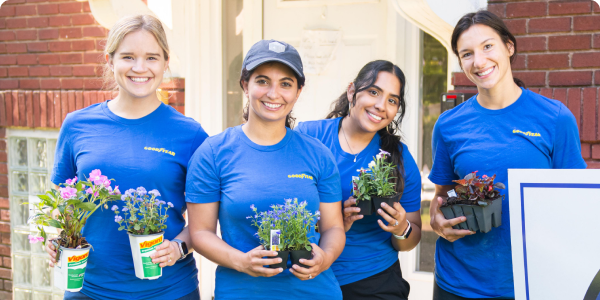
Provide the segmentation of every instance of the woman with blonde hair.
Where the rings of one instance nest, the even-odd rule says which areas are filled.
[[[108,209],[96,212],[83,229],[83,234],[94,248],[89,257],[83,287],[80,293],[65,292],[65,299],[200,299],[199,294],[196,263],[186,247],[191,247],[191,239],[183,215],[186,209],[184,198],[185,180],[188,162],[195,150],[208,136],[199,124],[161,102],[156,92],[168,68],[169,58],[169,49],[162,25],[157,18],[146,15],[139,15],[121,19],[110,29],[104,53],[106,59],[105,80],[118,88],[119,94],[113,99],[70,113],[66,118],[60,131],[51,181],[58,184],[76,176],[82,179],[94,169],[99,169],[110,178],[123,190],[143,186],[148,190],[157,189],[161,195],[161,200],[172,203],[175,207],[169,209],[164,239],[152,261],[163,267],[163,276],[155,280],[141,280],[136,277],[127,232],[118,230],[114,212]],[[55,263],[56,251],[49,242],[46,249],[51,257],[51,264]],[[168,153],[148,150],[163,147]],[[117,207],[123,207],[122,201],[117,201]]]

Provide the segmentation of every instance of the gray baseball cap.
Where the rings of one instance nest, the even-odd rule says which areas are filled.
[[[268,62],[279,62],[284,64],[291,68],[299,77],[304,78],[303,67],[299,53],[294,47],[284,42],[273,40],[261,40],[253,45],[246,55],[242,65],[242,70],[246,69],[250,71],[262,64]]]

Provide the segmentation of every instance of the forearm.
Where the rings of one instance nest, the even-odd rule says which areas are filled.
[[[190,234],[189,235],[189,230],[188,226],[184,226],[183,230],[174,238],[183,241],[188,247],[188,252],[190,253],[195,250],[193,247],[193,245]]]
[[[244,255],[244,253],[234,248],[229,245],[215,234],[217,233],[206,230],[202,230],[194,233],[191,237],[192,243],[196,252],[197,252],[211,261],[221,266],[240,271],[239,265],[235,262],[238,262],[240,256]]]
[[[396,238],[392,235],[391,239],[393,247],[397,251],[409,251],[415,248],[421,239],[421,224],[417,224],[416,222],[411,222],[411,226],[412,230],[410,235],[407,239],[401,240]]]
[[[328,269],[339,256],[344,248],[346,239],[345,232],[343,227],[334,226],[334,227],[329,228],[325,231],[321,232],[321,237],[320,241],[319,246],[325,253],[325,260],[323,264],[326,268],[323,269]]]

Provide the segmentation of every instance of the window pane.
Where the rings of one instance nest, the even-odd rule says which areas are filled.
[[[31,274],[30,257],[27,255],[14,255],[14,265],[19,267],[13,268],[13,274],[14,284],[20,286],[27,286],[31,285]]]
[[[32,292],[29,290],[27,290],[15,288],[14,293],[14,300],[32,300]]]
[[[32,148],[32,154],[31,152],[32,161],[30,165],[31,168],[38,168],[47,169],[47,143],[45,139],[30,139]]]
[[[48,293],[39,292],[35,291],[34,293],[33,291],[33,300],[52,300],[52,294]]]
[[[12,251],[14,252],[25,253],[29,253],[31,249],[31,245],[29,242],[28,236],[30,233],[26,231],[21,231],[15,230],[11,236],[12,236]],[[20,267],[15,260],[14,264],[15,268]]]
[[[31,192],[30,190],[31,195],[37,195],[44,194],[46,191],[48,187],[48,175],[45,173],[30,173],[31,175]]]
[[[46,256],[32,256],[33,272],[33,286],[36,288],[51,289],[51,269],[49,266],[49,261],[46,254]],[[47,296],[45,296],[37,299],[46,299],[50,300],[50,298],[43,298]],[[35,294],[33,298],[36,298]],[[38,246],[37,244],[33,247]]]
[[[28,163],[27,156],[27,140],[24,138],[14,138],[12,141],[12,146],[9,154],[11,157],[11,166],[16,167],[27,167]]]
[[[29,215],[29,205],[23,205],[23,203],[26,203],[28,199],[27,197],[13,196],[11,198],[12,203],[11,210],[11,218],[13,227],[28,227],[27,223]]]
[[[12,174],[12,178],[13,188],[12,192],[25,193],[29,192],[28,191],[28,176],[27,172],[17,171],[13,171]]]

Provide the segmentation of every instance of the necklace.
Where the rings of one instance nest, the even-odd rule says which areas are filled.
[[[351,149],[351,147],[347,138],[345,134],[345,132],[343,126],[341,126],[341,129],[344,137],[351,152],[355,152]],[[355,163],[357,158],[358,154],[359,153],[354,154],[350,153],[353,155],[354,155],[354,161]],[[340,122],[342,122],[341,120]]]

